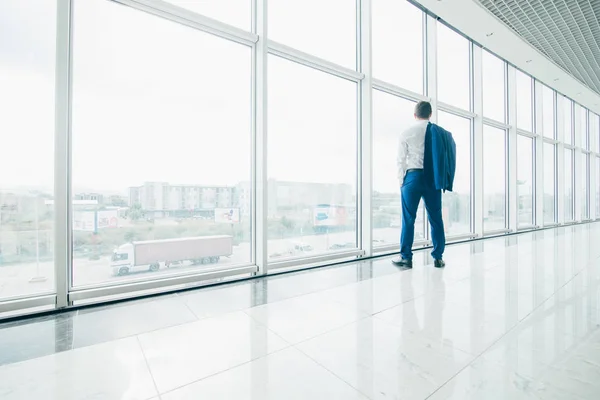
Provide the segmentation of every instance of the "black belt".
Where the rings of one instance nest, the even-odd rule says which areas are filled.
[[[406,169],[408,170],[405,172],[409,173],[407,172],[423,171],[423,169],[421,168],[410,168],[412,169]]]

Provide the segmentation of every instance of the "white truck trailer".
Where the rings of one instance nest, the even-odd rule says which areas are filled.
[[[132,272],[149,271],[157,271],[162,268],[181,265],[208,264],[218,263],[221,257],[230,257],[233,252],[232,236],[222,235],[220,236],[208,236],[134,242],[121,245],[114,252],[111,262],[111,268],[114,275],[125,275]]]

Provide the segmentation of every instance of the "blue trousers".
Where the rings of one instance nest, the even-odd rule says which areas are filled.
[[[431,234],[433,245],[432,257],[435,259],[441,259],[443,255],[445,247],[445,238],[444,225],[442,217],[442,194],[441,190],[436,190],[433,184],[426,181],[422,170],[411,170],[406,175],[401,190],[402,212],[402,225],[400,253],[403,259],[412,260],[412,248],[414,240],[414,228],[417,212],[421,198],[424,200],[427,213],[431,229]]]

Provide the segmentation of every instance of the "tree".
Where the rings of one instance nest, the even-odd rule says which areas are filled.
[[[141,219],[144,215],[144,213],[140,204],[136,203],[131,206],[128,212],[128,216],[131,221],[137,221]]]
[[[281,224],[283,228],[287,230],[289,232],[293,231],[295,227],[295,222],[292,220],[283,216],[280,221]]]

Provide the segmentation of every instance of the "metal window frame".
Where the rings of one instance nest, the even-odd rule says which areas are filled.
[[[358,118],[357,169],[357,212],[356,241],[358,248],[363,250],[361,256],[369,257],[373,256],[373,214],[372,210],[373,182],[373,96],[372,59],[372,5],[371,0],[357,0],[357,64],[362,78],[359,83],[358,104],[357,114]]]
[[[484,237],[492,235],[496,235],[500,232],[509,233],[513,231],[510,227],[510,202],[509,187],[510,183],[509,174],[509,161],[508,163],[509,155],[509,129],[503,124],[497,123],[494,125],[486,123],[485,118],[482,128],[484,132],[486,126],[504,131],[504,151],[505,157],[504,176],[505,186],[504,199],[505,207],[504,228],[500,229],[486,230],[483,222],[483,231],[481,235]],[[485,199],[485,183],[482,184],[482,198]],[[482,147],[481,154],[483,154],[483,147],[486,139],[482,136]],[[481,207],[483,216],[484,205],[482,203]],[[484,168],[483,158],[480,165]],[[481,174],[483,182],[483,173]]]
[[[423,95],[372,77],[372,0],[356,0],[356,23],[357,69],[348,68],[268,39],[268,0],[251,0],[252,10],[251,30],[247,31],[162,0],[106,0],[180,24],[252,48],[251,152],[251,264],[207,271],[85,287],[72,285],[72,191],[71,184],[72,52],[73,0],[57,0],[54,167],[54,263],[55,293],[0,300],[0,312],[24,310],[28,308],[54,305],[56,309],[67,308],[77,301],[100,301],[108,296],[135,296],[142,291],[160,292],[183,287],[201,286],[211,279],[268,274],[370,256],[388,251],[398,252],[397,244],[373,247],[372,205],[373,89],[413,101],[429,100],[432,104],[435,122],[440,111],[471,120],[470,233],[449,237],[449,242],[552,226],[557,224],[543,224],[543,144],[552,143],[555,149],[555,216],[558,224],[586,221],[581,214],[581,198],[576,177],[583,168],[586,172],[588,219],[600,218],[599,214],[592,212],[592,201],[600,185],[596,163],[592,169],[592,160],[600,163],[600,154],[589,150],[600,150],[600,131],[591,136],[591,113],[586,107],[586,130],[581,138],[576,129],[582,121],[574,101],[553,91],[555,127],[553,139],[544,137],[539,129],[543,119],[543,99],[541,82],[504,61],[505,121],[497,121],[483,116],[483,49],[467,37],[469,45],[469,110],[438,101],[438,47],[437,32],[439,22],[461,35],[465,36],[426,10],[422,13],[423,23]],[[301,65],[356,83],[358,88],[357,121],[357,248],[341,252],[319,254],[313,257],[268,262],[268,186],[267,161],[268,54],[281,57]],[[484,124],[504,130],[506,135],[506,230],[485,231],[483,225],[482,149]],[[533,220],[531,225],[518,225],[517,161],[517,139],[520,135],[532,139]],[[517,71],[531,79],[531,132],[517,127]],[[572,152],[571,172],[573,221],[565,221],[565,195],[566,177],[564,173],[566,149]],[[570,132],[564,131],[565,101],[570,101],[571,119]],[[424,220],[426,239],[415,243],[415,247],[431,245],[429,227]],[[582,155],[586,155],[587,165],[582,165]],[[564,140],[570,134],[571,144]]]
[[[268,244],[266,239],[268,235],[268,177],[267,162],[268,140],[268,56],[268,25],[267,21],[268,9],[268,0],[252,0],[252,13],[253,29],[258,35],[259,39],[253,50],[253,64],[254,72],[252,80],[254,92],[253,101],[254,135],[253,146],[253,180],[252,184],[253,192],[253,198],[255,206],[253,214],[253,228],[254,240],[251,245],[254,249],[255,257],[254,261],[258,268],[258,274],[263,275],[268,274]]]
[[[571,211],[570,215],[573,217],[568,221],[565,216],[564,221],[565,224],[570,223],[576,223],[577,220],[576,215],[576,210],[575,206],[576,200],[575,174],[575,159],[576,155],[575,148],[569,145],[563,145],[563,159],[566,151],[570,151],[571,161],[571,173],[569,178],[570,180],[572,193],[571,194],[571,204],[564,204],[564,211],[566,212],[568,208],[566,207],[570,207]],[[566,158],[565,160],[562,166],[566,166]],[[566,194],[563,190],[562,197]],[[565,176],[565,182],[567,177]]]
[[[518,158],[518,151],[516,147],[516,142],[518,141],[518,137],[523,137],[531,139],[532,148],[531,151],[532,160],[531,161],[532,173],[531,177],[532,181],[532,218],[531,223],[522,225],[518,221],[518,210],[519,200],[518,189],[516,186],[516,201],[515,205],[517,209],[517,222],[516,226],[518,231],[532,227],[540,227],[537,223],[537,218],[538,200],[537,196],[538,192],[537,186],[538,178],[537,180],[536,155],[537,149],[536,140],[537,136],[531,132],[521,131],[517,131],[515,137],[515,158]],[[515,169],[515,186],[516,184],[516,177],[518,164]]]
[[[55,288],[56,292],[55,304],[57,309],[67,308],[68,304],[68,293],[71,287],[72,244],[71,163],[71,116],[72,94],[72,16],[73,4],[72,0],[57,0],[56,50],[55,107],[55,133],[54,196],[54,230],[55,234],[54,255]]]

